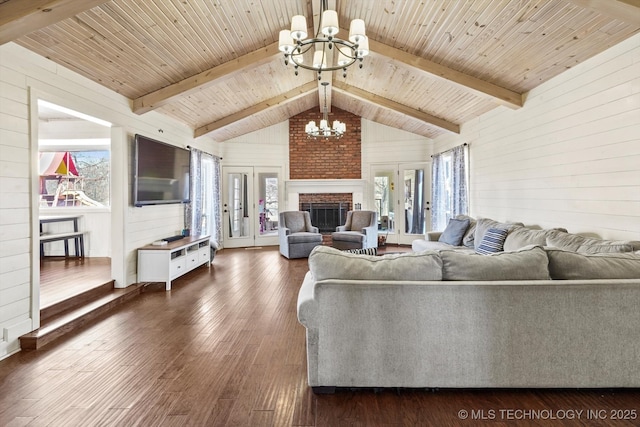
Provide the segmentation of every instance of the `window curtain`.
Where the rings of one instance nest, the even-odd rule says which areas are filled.
[[[445,229],[449,219],[461,214],[468,215],[468,145],[464,144],[446,152],[432,156],[432,210],[431,221],[432,230],[440,231]],[[446,170],[445,159],[450,159],[450,170]]]
[[[222,229],[221,198],[221,171],[220,158],[197,149],[191,148],[190,189],[190,202],[185,207],[185,228],[190,228],[192,236],[210,233],[210,242],[217,248],[221,247]],[[204,194],[207,187],[212,189],[211,194]],[[211,173],[202,173],[205,168],[209,168]],[[211,183],[205,183],[202,179],[212,179]],[[209,224],[204,221],[210,217]],[[209,201],[204,198],[211,198]]]
[[[431,230],[439,231],[444,229],[446,225],[446,213],[445,194],[446,190],[445,186],[444,163],[443,154],[439,154],[432,156],[432,161],[431,200],[432,204],[431,217]]]

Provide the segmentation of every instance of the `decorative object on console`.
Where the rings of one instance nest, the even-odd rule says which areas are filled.
[[[292,18],[291,30],[282,30],[279,34],[279,50],[284,53],[286,66],[290,61],[294,64],[295,74],[298,75],[298,66],[316,72],[320,81],[322,71],[332,71],[342,69],[345,78],[347,68],[359,60],[361,69],[363,58],[369,54],[369,48],[368,39],[365,33],[365,22],[359,18],[351,21],[348,41],[336,37],[340,29],[337,12],[333,10],[328,10],[327,0],[320,0],[320,24],[317,32],[313,38],[307,39],[307,22],[305,16],[297,15]],[[332,54],[334,45],[338,53],[336,65],[328,65],[327,57]],[[314,54],[310,65],[304,64],[306,53],[310,53],[306,60],[309,64],[310,55]]]

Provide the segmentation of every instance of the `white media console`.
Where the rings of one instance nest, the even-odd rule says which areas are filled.
[[[171,289],[171,281],[196,268],[204,264],[209,265],[210,259],[210,251],[209,236],[192,236],[169,242],[164,246],[148,245],[138,249],[137,270],[137,278],[138,282],[165,282],[167,291]]]

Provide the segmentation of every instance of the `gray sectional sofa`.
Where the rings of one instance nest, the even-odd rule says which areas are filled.
[[[298,319],[306,329],[309,385],[316,391],[326,391],[338,387],[540,387],[640,387],[640,252],[636,242],[608,242],[596,239],[587,239],[558,230],[530,230],[520,224],[509,224],[511,242],[505,241],[503,246],[515,249],[490,255],[478,255],[468,246],[455,247],[439,245],[438,249],[379,256],[357,255],[322,246],[315,248],[309,258],[309,267],[298,296]],[[480,229],[488,225],[479,220]]]

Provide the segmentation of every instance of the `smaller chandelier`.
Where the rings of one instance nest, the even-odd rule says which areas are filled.
[[[324,103],[322,119],[320,120],[320,124],[318,127],[315,121],[310,121],[305,127],[305,131],[309,138],[323,138],[327,139],[331,137],[338,139],[342,137],[346,131],[346,124],[337,120],[333,121],[332,125],[330,128],[328,118],[327,97],[326,88],[329,83],[327,82],[321,82],[324,90]]]
[[[321,20],[318,31],[314,38],[307,39],[307,25],[306,18],[301,15],[297,15],[292,18],[291,30],[282,30],[279,34],[279,50],[284,53],[286,66],[290,62],[294,63],[295,75],[298,75],[298,68],[300,67],[317,72],[320,81],[322,71],[343,70],[343,77],[346,77],[347,68],[358,61],[361,69],[363,58],[369,54],[369,48],[368,39],[365,33],[365,22],[361,19],[355,19],[350,22],[349,40],[345,40],[335,37],[339,31],[338,16],[336,11],[327,9],[327,0],[321,0]],[[333,46],[336,46],[338,54],[336,65],[327,66],[327,56],[333,52]],[[304,55],[314,47],[313,59],[310,65],[304,64]]]

